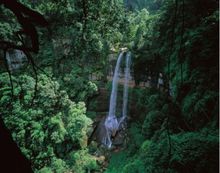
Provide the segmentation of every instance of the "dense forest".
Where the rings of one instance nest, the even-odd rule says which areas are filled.
[[[0,149],[1,155],[0,172],[11,173],[23,173],[27,172],[44,173],[217,173],[219,169],[219,37],[219,2],[214,0],[47,0],[0,0],[0,125]],[[106,120],[110,112],[109,104],[115,105],[117,122],[123,121],[122,125],[119,124],[115,131],[106,129]],[[108,145],[99,138],[106,135],[111,143]],[[30,169],[25,166],[24,162],[30,163]],[[120,67],[118,62],[121,57],[122,62]],[[7,131],[7,139],[2,131]],[[127,57],[132,58],[129,65]],[[118,79],[118,84],[114,83],[114,79]],[[122,111],[123,119],[119,119]],[[114,101],[113,90],[116,94]],[[15,152],[12,147],[17,147]],[[120,74],[116,74],[117,69]]]

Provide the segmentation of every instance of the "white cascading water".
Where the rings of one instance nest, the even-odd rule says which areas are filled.
[[[125,76],[124,86],[123,95],[123,103],[122,116],[119,122],[119,126],[121,124],[126,117],[127,115],[127,111],[128,95],[128,85],[130,78],[130,70],[131,58],[131,54],[129,51],[126,56],[126,61]]]
[[[118,122],[117,118],[115,114],[116,114],[116,111],[117,95],[118,84],[119,72],[121,62],[124,52],[121,52],[117,60],[117,61],[114,73],[112,84],[112,88],[110,100],[109,112],[107,117],[106,118],[105,123],[105,127],[107,132],[107,136],[103,142],[104,144],[110,148],[112,144],[112,142],[110,138],[113,133],[117,133],[116,132],[118,128]]]
[[[128,84],[130,77],[130,70],[131,56],[130,52],[128,53],[127,54],[126,59],[125,78],[124,88],[123,97],[123,105],[122,116],[118,122],[118,120],[116,116],[116,112],[117,96],[118,85],[119,71],[121,62],[124,52],[121,52],[118,58],[115,69],[114,74],[112,85],[112,89],[111,93],[109,111],[108,115],[106,118],[105,122],[105,126],[107,134],[107,136],[103,138],[103,144],[110,148],[112,144],[111,137],[113,134],[114,136],[120,125],[126,117],[127,115],[127,108],[128,90]]]

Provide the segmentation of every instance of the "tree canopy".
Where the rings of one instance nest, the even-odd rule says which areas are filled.
[[[214,173],[218,171],[219,131],[219,37],[219,2],[215,0],[165,0],[63,0],[34,0],[30,1],[26,0],[12,1],[0,0],[0,114],[5,125],[10,131],[12,137],[25,157],[30,161],[33,171],[37,173],[85,173],[89,172],[122,173],[166,172],[179,173]],[[112,149],[107,149],[92,138],[97,130],[101,129],[98,125],[107,114],[111,89],[112,75],[118,54],[122,51],[130,51],[132,55],[132,60],[128,102],[128,116],[125,131],[117,133],[116,138],[122,134],[124,140],[114,145]],[[123,99],[123,85],[119,83],[118,96],[118,103]],[[122,61],[121,70],[121,75],[126,64]],[[163,80],[162,89],[158,84],[159,79]]]

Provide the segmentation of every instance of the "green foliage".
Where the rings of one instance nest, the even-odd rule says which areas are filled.
[[[151,102],[149,99],[151,95],[155,94],[158,92],[153,88],[142,89],[140,88],[134,88],[130,91],[129,96],[129,101],[132,106],[133,102],[135,103],[136,116],[138,116],[138,120],[142,121],[142,120],[144,121],[146,114],[146,110],[148,106],[147,105],[151,103],[153,104],[156,102]]]
[[[50,23],[52,34],[48,36],[47,32],[41,32],[42,48],[39,54],[36,58],[36,62],[39,59],[44,59],[39,62],[40,66],[49,66],[53,68],[53,72],[56,77],[67,77],[68,79],[69,74],[80,73],[81,80],[87,83],[86,78],[88,78],[89,74],[95,73],[106,74],[106,65],[108,62],[106,58],[111,48],[118,47],[123,38],[125,19],[124,16],[125,12],[122,6],[122,4],[116,1],[97,1],[91,0],[83,2],[79,0],[71,1],[73,0],[64,0],[57,2],[49,0],[45,2],[24,2],[32,6],[46,17]],[[69,85],[72,85],[71,80]],[[64,82],[68,85],[67,81]]]
[[[129,136],[131,137],[132,141],[132,145],[129,147],[133,147],[131,146],[135,147],[135,149],[139,146],[141,145],[144,140],[144,138],[142,134],[141,133],[140,125],[136,123],[132,123],[130,128],[129,131]]]
[[[91,81],[88,81],[83,75],[80,68],[77,68],[77,66],[73,66],[75,67],[74,70],[72,70],[70,74],[66,74],[63,78],[64,79],[60,82],[63,86],[63,87],[67,88],[68,95],[69,95],[71,99],[73,99],[77,101],[87,101],[87,99],[97,93],[98,89],[95,83]]]
[[[53,170],[53,172],[60,173],[66,172],[66,171],[68,167],[65,162],[66,161],[64,161],[60,159],[54,159],[53,161],[52,159],[51,167]]]
[[[72,170],[74,170],[74,172],[79,173],[85,173],[89,171],[97,169],[98,167],[96,163],[95,157],[94,159],[91,155],[88,154],[88,150],[86,149],[83,150],[80,150],[76,152],[71,152],[68,157],[70,157],[69,161],[72,165],[73,164]]]
[[[58,83],[41,74],[38,79],[38,91],[37,96],[34,101],[34,105],[31,106],[34,93],[35,81],[33,78],[27,75],[22,75],[16,78],[13,75],[14,91],[14,97],[12,102],[10,102],[11,96],[7,74],[4,73],[0,75],[1,87],[0,102],[4,120],[7,126],[12,132],[12,136],[28,159],[30,159],[34,168],[43,172],[51,170],[53,172],[64,172],[74,166],[73,163],[67,165],[65,157],[70,152],[76,151],[87,146],[87,133],[90,129],[92,121],[85,115],[86,111],[85,104],[82,102],[76,103],[70,100],[65,91],[61,90]],[[95,164],[95,160],[91,157],[89,163],[92,162]],[[86,157],[90,156],[87,152]],[[80,168],[80,164],[76,166]]]
[[[122,172],[125,173],[139,173],[144,172],[144,166],[141,160],[137,159],[134,160],[130,163],[125,165],[127,166],[124,167]]]
[[[218,172],[218,135],[219,91],[218,80],[219,76],[218,67],[219,62],[218,49],[219,11],[217,1],[192,0],[178,1],[175,8],[175,1],[151,0],[144,0],[126,1],[125,8],[121,0],[117,1],[87,0],[33,1],[21,0],[24,4],[42,13],[50,23],[50,31],[39,30],[40,50],[39,55],[32,55],[35,62],[39,67],[36,97],[33,101],[35,93],[35,79],[31,76],[32,72],[28,65],[26,73],[13,73],[12,79],[14,96],[12,98],[9,78],[6,73],[0,74],[0,111],[7,126],[12,132],[13,139],[17,142],[22,151],[31,162],[35,171],[41,173],[63,173],[68,172],[85,173],[99,170],[94,156],[90,155],[87,145],[87,134],[91,129],[92,120],[85,115],[95,118],[97,113],[91,108],[98,107],[97,103],[92,102],[90,112],[86,112],[87,105],[98,89],[99,83],[90,80],[89,75],[94,74],[106,82],[108,63],[108,54],[113,50],[118,50],[123,46],[129,47],[133,54],[133,67],[135,83],[138,84],[150,75],[154,86],[157,82],[159,72],[163,72],[166,91],[169,82],[171,82],[174,95],[170,98],[163,92],[158,92],[156,88],[147,89],[135,88],[129,91],[129,104],[134,105],[135,109],[128,124],[128,134],[129,138],[126,150],[112,154],[106,173],[114,173],[118,172],[127,173],[159,172],[181,173],[190,172],[201,173],[205,172],[209,173]],[[19,43],[14,34],[19,28],[16,19],[11,12],[0,6],[0,39]],[[41,73],[42,69],[51,75],[52,79]],[[97,146],[90,149],[95,152]]]
[[[127,162],[127,153],[124,151],[116,153],[112,153],[110,162],[108,168],[105,172],[105,173],[109,173],[122,172],[122,171],[124,167]],[[118,166],[115,166],[116,165]]]
[[[0,6],[1,15],[0,16],[0,39],[6,41],[14,41],[18,39],[14,36],[14,32],[16,32],[19,28],[20,30],[20,28],[17,22],[16,23],[16,18],[15,18],[13,13],[9,10],[5,8],[2,6]]]
[[[218,157],[216,153],[218,150],[218,131],[216,128],[218,107],[216,103],[218,96],[218,92],[205,91],[199,86],[196,93],[192,92],[185,96],[181,106],[171,100],[167,100],[167,96],[161,93],[156,95],[154,90],[139,90],[135,89],[134,93],[139,95],[138,99],[142,99],[148,112],[145,116],[144,122],[139,125],[133,123],[129,128],[129,140],[127,150],[122,152],[121,154],[126,154],[126,159],[123,160],[124,166],[122,170],[115,168],[115,171],[126,172],[165,172],[202,172],[217,172],[218,168]],[[112,158],[108,170],[113,170],[111,163],[112,163],[114,158]],[[195,128],[197,131],[186,132],[185,130],[190,130]]]
[[[11,36],[12,36],[12,32],[9,24],[7,23],[0,23],[0,29],[1,27],[0,32],[0,38],[4,39],[4,40]]]
[[[157,130],[161,129],[161,127],[163,123],[165,118],[164,114],[159,111],[153,111],[149,112],[146,116],[146,118],[144,122],[142,128],[143,126],[143,134],[145,135],[146,139],[150,139],[154,134]]]
[[[192,92],[185,97],[182,103],[182,110],[183,114],[186,118],[189,123],[196,128],[203,126],[208,122],[217,117],[219,109],[217,103],[216,105],[219,95],[217,92],[211,91],[202,91],[198,89],[196,91],[192,93]]]
[[[67,127],[67,131],[71,134],[71,137],[72,141],[78,141],[80,145],[82,148],[87,146],[87,132],[92,122],[90,119],[85,116],[85,110],[86,111],[84,103],[79,103],[77,104],[73,103],[72,107],[69,109],[68,114],[72,115],[71,116],[66,118],[66,120],[68,123],[66,129]],[[82,116],[83,114],[84,116]]]
[[[45,167],[40,170],[36,172],[38,173],[53,173],[51,168]]]
[[[154,12],[154,11],[159,9],[161,5],[161,3],[164,1],[160,0],[136,0],[130,1],[132,0],[127,0],[125,4],[126,4],[126,7],[130,10],[134,11],[136,10],[140,10],[144,8],[146,8],[151,11]]]
[[[216,136],[210,135],[205,135],[201,132],[202,133],[195,133],[191,132],[193,133],[188,133],[176,135],[173,138],[174,147],[176,147],[176,150],[172,156],[170,166],[178,172],[217,172],[218,170],[217,161],[218,163],[218,158],[215,153],[218,151],[218,139]]]
[[[214,153],[218,151],[218,138],[215,134],[211,134],[209,129],[208,134],[205,134],[203,129],[203,131],[199,132],[179,133],[181,134],[171,136],[172,141],[171,148],[171,152],[169,155],[169,146],[168,139],[164,137],[161,141],[153,142],[149,141],[145,141],[135,155],[126,158],[126,163],[121,172],[125,173],[138,172],[138,173],[145,172],[175,172],[173,173],[194,172],[200,173],[204,172],[218,172],[218,156]]]

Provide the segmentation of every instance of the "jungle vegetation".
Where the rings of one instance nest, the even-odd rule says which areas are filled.
[[[7,2],[2,0],[0,6],[0,115],[22,153],[30,162],[34,173],[87,173],[91,172],[120,173],[217,173],[219,169],[219,39],[219,2],[215,0],[74,0],[19,0],[18,2],[42,15],[45,20],[41,27],[36,26],[39,43],[39,51],[26,51],[27,61],[18,69],[13,70],[8,68],[3,41],[11,42],[16,45],[30,45],[30,34],[23,37],[16,33],[24,29],[16,15],[6,6]],[[126,139],[118,152],[101,147],[93,140],[89,145],[88,140],[93,130],[93,123],[99,115],[97,100],[101,87],[110,92],[112,82],[108,80],[109,55],[113,53],[116,57],[122,47],[127,47],[132,54],[132,67],[135,86],[129,89],[129,115]],[[159,73],[164,75],[164,85],[163,90],[159,90],[156,85]],[[140,87],[141,83],[147,80],[147,75],[152,77],[152,87]],[[90,78],[95,73],[96,79]],[[35,26],[34,21],[28,24]]]

